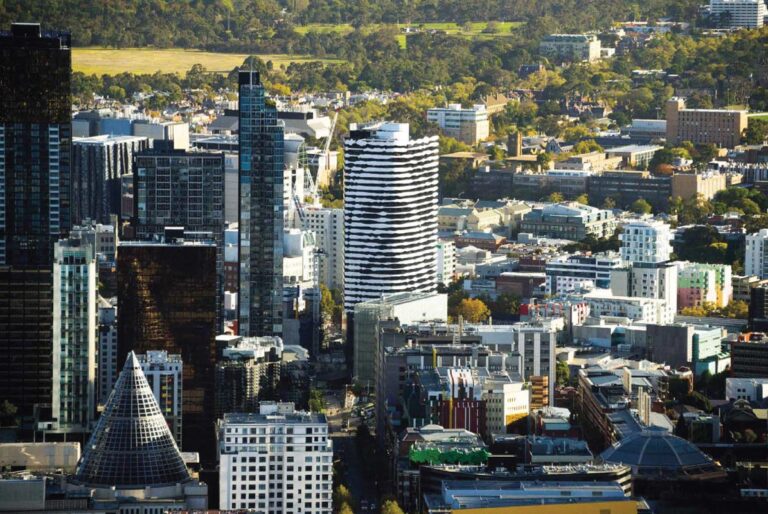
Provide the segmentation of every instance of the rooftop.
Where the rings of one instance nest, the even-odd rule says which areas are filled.
[[[708,456],[702,452],[693,444],[658,427],[649,427],[630,435],[616,443],[601,454],[601,458],[607,462],[620,463],[632,466],[638,474],[669,475],[698,475],[709,472],[715,472],[719,470],[718,465]]]
[[[444,481],[441,495],[427,495],[425,499],[429,509],[443,506],[453,510],[514,507],[518,506],[556,504],[580,502],[634,501],[626,496],[619,483],[571,482],[522,482],[500,481]]]

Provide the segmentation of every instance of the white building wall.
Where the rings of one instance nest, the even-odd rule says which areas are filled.
[[[343,210],[318,207],[305,207],[302,228],[306,230],[312,230],[316,235],[317,248],[323,252],[319,257],[318,267],[320,276],[320,281],[330,289],[343,290],[344,264],[344,221]]]
[[[725,13],[730,13],[730,23],[726,24],[723,28],[761,28],[764,24],[765,18],[768,14],[768,10],[763,0],[710,0],[710,13],[716,17],[720,17]]]
[[[333,457],[332,446],[324,416],[303,416],[292,413],[275,412],[269,415],[228,415],[221,421],[219,443],[219,495],[221,509],[246,509],[267,514],[330,514],[332,509]]]
[[[768,270],[766,270],[766,242],[768,239],[768,229],[762,229],[758,232],[753,234],[746,235],[745,266],[745,275],[749,276],[753,275],[762,278],[768,278]]]
[[[620,240],[622,241],[621,254],[622,259],[628,262],[653,263],[665,262],[669,260],[672,252],[671,241],[673,237],[670,226],[665,223],[654,221],[634,221],[624,225]]]
[[[451,241],[439,241],[437,247],[437,282],[446,286],[450,285],[453,281],[454,275],[456,271],[456,251],[455,244]]]

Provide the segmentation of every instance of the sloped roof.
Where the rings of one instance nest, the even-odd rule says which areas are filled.
[[[176,484],[189,480],[190,476],[178,448],[137,359],[132,351],[128,356],[103,412],[78,464],[74,478],[76,482],[95,487],[115,487],[119,489],[132,489]]]

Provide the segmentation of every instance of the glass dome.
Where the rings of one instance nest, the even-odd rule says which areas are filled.
[[[190,478],[188,471],[150,387],[135,355],[132,351],[128,357],[103,412],[78,464],[74,478],[76,482],[93,487],[114,487],[118,489],[130,489],[168,485],[184,482]]]
[[[686,440],[671,434],[661,427],[650,427],[630,435],[616,443],[601,454],[602,460],[612,463],[620,463],[631,466],[635,474],[694,475],[718,470],[717,466],[712,459],[702,452],[694,445]]]

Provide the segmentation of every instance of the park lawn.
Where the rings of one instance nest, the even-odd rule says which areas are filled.
[[[499,31],[495,33],[486,34],[482,32],[487,26],[487,22],[472,22],[468,25],[469,30],[465,32],[464,26],[453,22],[427,22],[425,23],[415,23],[410,25],[414,28],[422,27],[427,30],[439,30],[444,31],[448,34],[469,38],[479,37],[484,38],[502,37],[509,36],[511,32],[522,24],[521,22],[496,22]],[[353,31],[355,29],[349,24],[331,24],[314,23],[295,27],[296,32],[303,35],[309,32],[328,33],[338,33],[345,34]],[[365,26],[364,30],[375,30],[388,24],[372,24]],[[409,25],[405,24],[397,24],[398,28],[403,28]],[[402,47],[405,47],[404,41],[399,38],[398,39]]]
[[[748,117],[748,121],[751,120],[757,120],[764,121],[768,122],[768,113],[756,113],[758,114],[750,115]]]
[[[74,48],[72,52],[73,70],[87,74],[114,75],[125,72],[137,74],[151,74],[157,72],[185,74],[194,64],[200,64],[210,72],[221,73],[228,73],[237,66],[241,65],[249,54],[222,53],[180,49],[132,48],[120,49],[87,47],[89,48]],[[272,61],[275,67],[286,66],[293,62],[308,62],[312,61],[335,62],[328,59],[316,59],[309,56],[291,56],[283,54],[267,54],[258,56],[265,62]]]

